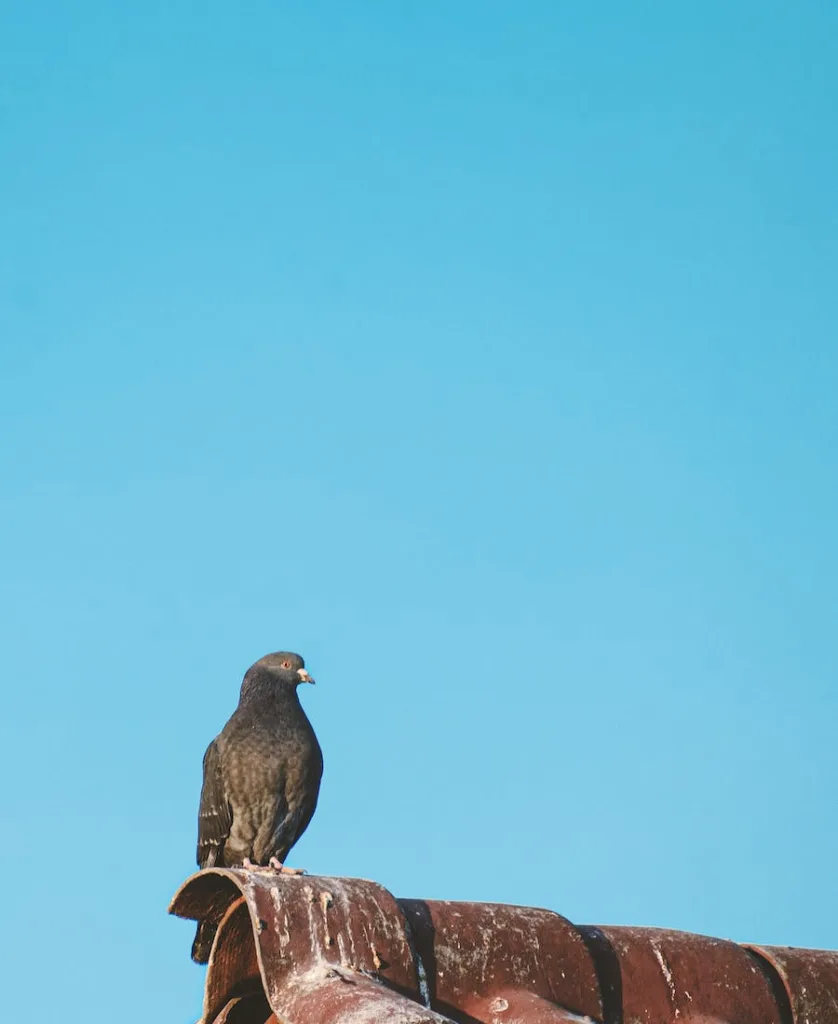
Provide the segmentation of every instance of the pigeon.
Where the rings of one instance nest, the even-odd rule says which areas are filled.
[[[296,687],[301,683],[314,683],[301,656],[287,651],[267,655],[250,667],[243,677],[238,707],[221,732],[209,745],[203,758],[203,779],[198,818],[197,862],[200,868],[226,866],[300,874],[300,870],[284,867],[284,859],[306,829],[316,808],[323,767],[322,752],[312,727],[300,703]],[[218,922],[206,920],[199,922],[191,956],[197,963],[207,963]]]

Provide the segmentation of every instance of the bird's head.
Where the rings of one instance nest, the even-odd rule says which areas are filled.
[[[242,686],[242,695],[252,683],[264,681],[293,689],[301,683],[312,683],[316,681],[306,672],[304,660],[300,655],[290,652],[276,652],[265,656],[250,667],[245,675]]]

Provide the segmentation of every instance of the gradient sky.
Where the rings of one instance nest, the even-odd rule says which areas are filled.
[[[833,3],[390,2],[59,4],[4,4],[0,24],[0,673],[3,689],[0,764],[6,782],[2,856],[6,882],[0,952],[9,1020],[42,1021],[45,1002],[67,1021],[195,1021],[204,973],[188,961],[192,926],[165,916],[168,897],[193,868],[202,751],[234,708],[242,673],[255,658],[280,647],[302,651],[319,684],[301,695],[326,752],[321,806],[290,861],[315,872],[373,877],[400,895],[514,902],[550,907],[580,922],[654,924],[768,943],[838,947],[836,690],[838,597],[838,260],[837,8]]]

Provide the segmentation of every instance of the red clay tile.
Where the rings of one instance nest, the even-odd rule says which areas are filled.
[[[294,877],[242,870],[210,869],[192,876],[175,895],[169,912],[194,919],[209,917],[219,925],[208,963],[203,1018],[209,1024],[365,1024],[387,1020],[395,1024],[569,1024],[584,1021],[625,1024],[838,1024],[838,952],[750,946],[688,933],[645,928],[575,926],[550,910],[490,904],[400,900],[374,882],[346,878]]]

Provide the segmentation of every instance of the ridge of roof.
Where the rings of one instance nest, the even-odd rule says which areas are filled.
[[[168,911],[180,917],[214,920],[218,925],[205,979],[203,1024],[355,1024],[386,1020],[396,1024],[547,1024],[688,1024],[838,1024],[838,951],[752,945],[685,932],[652,928],[577,925],[551,910],[500,904],[398,899],[376,882],[352,878],[282,875],[265,871],[211,868],[192,875],[174,895]]]

